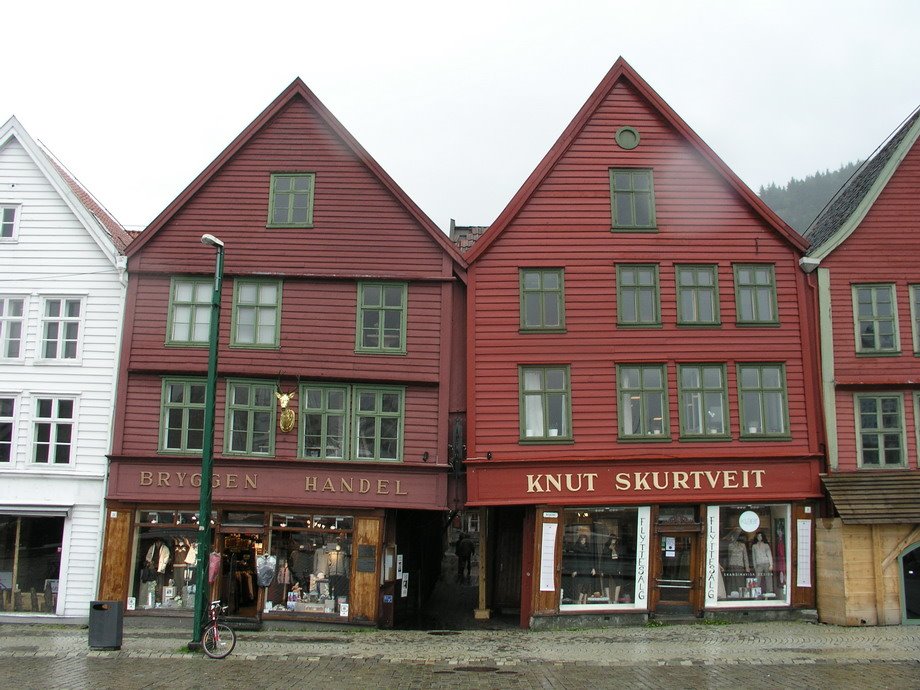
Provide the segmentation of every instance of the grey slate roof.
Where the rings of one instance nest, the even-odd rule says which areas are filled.
[[[489,226],[457,226],[452,221],[451,225],[450,238],[462,253],[468,251],[485,232]]]
[[[869,157],[841,188],[803,234],[812,243],[807,255],[815,255],[820,249],[850,217],[870,190],[889,161],[894,155],[910,129],[920,116],[920,109],[917,109],[874,155]]]

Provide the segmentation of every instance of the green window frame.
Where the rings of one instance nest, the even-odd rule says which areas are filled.
[[[209,340],[211,305],[214,288],[213,279],[172,277],[171,281],[167,325],[166,345],[195,346],[207,347]]]
[[[165,378],[162,383],[161,404],[160,438],[159,451],[166,453],[200,453],[203,448],[206,378]]]
[[[867,393],[854,395],[854,413],[855,411],[858,466],[862,468],[880,468],[903,467],[906,463],[905,436],[905,426],[903,410],[903,396],[899,393]]]
[[[301,410],[300,456],[309,459],[325,459],[342,460],[347,457],[349,416],[348,412],[349,386],[308,383],[301,386],[300,392]]]
[[[359,282],[357,288],[357,297],[356,352],[375,354],[406,354],[407,297],[408,284],[404,282]]]
[[[920,285],[909,285],[910,296],[911,316],[911,324],[913,348],[915,354],[920,354]]]
[[[520,442],[558,443],[572,441],[570,373],[569,365],[543,365],[541,366],[519,366],[519,400]]]
[[[232,322],[232,335],[231,346],[242,348],[278,348],[280,344],[280,324],[282,292],[282,281],[238,279],[234,283],[234,292]]]
[[[357,460],[384,461],[399,461],[402,457],[404,406],[404,388],[357,386],[354,389],[353,432],[354,455]]]
[[[657,264],[618,264],[616,268],[617,280],[617,320],[619,326],[633,326],[644,327],[661,325],[661,315],[658,268]]]
[[[894,284],[857,284],[852,287],[856,348],[857,353],[875,355],[898,354],[900,350],[900,342],[897,315],[895,288]]]
[[[665,364],[626,364],[617,366],[618,406],[619,439],[669,441],[669,414],[667,390],[667,373]]]
[[[273,173],[270,179],[270,191],[268,227],[283,227],[306,228],[313,227],[315,173]]]
[[[727,385],[725,364],[683,364],[678,366],[678,379],[680,402],[680,432],[682,438],[719,439],[730,439],[729,429]]]
[[[676,265],[675,272],[677,303],[677,325],[718,325],[720,320],[718,281],[718,267],[714,265]]]
[[[564,269],[546,268],[521,268],[520,273],[520,330],[525,331],[563,332],[565,328]]]
[[[773,439],[788,439],[790,435],[789,428],[785,365],[780,363],[743,363],[737,365],[741,431],[740,438]]]
[[[264,456],[274,456],[275,396],[278,385],[274,382],[238,380],[229,380],[227,384],[226,398],[225,453]]]
[[[626,168],[611,168],[609,172],[610,180],[611,208],[612,218],[611,226],[613,230],[637,231],[651,231],[656,229],[655,201],[654,192],[653,173],[651,169]]]
[[[775,275],[775,268],[773,264],[734,264],[734,270],[736,305],[736,324],[777,325],[779,321]]]

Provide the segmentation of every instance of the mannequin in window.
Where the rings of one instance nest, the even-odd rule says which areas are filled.
[[[619,596],[622,584],[623,572],[623,560],[621,556],[621,548],[618,536],[611,533],[601,553],[600,571],[608,579],[604,584],[609,602],[614,603],[619,602]]]
[[[582,604],[587,603],[588,596],[592,593],[594,579],[597,574],[592,550],[586,533],[582,533],[577,538],[572,548],[572,576],[578,603]]]
[[[757,532],[754,543],[751,549],[752,562],[754,571],[758,578],[763,592],[770,593],[774,592],[773,575],[774,563],[770,545],[763,532]]]
[[[728,547],[728,585],[732,590],[740,593],[744,585],[746,573],[750,571],[750,562],[748,554],[746,539],[743,534],[739,534],[736,539],[731,542]]]

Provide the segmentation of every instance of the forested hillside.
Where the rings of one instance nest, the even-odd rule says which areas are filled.
[[[760,188],[758,194],[768,205],[799,233],[803,233],[821,210],[842,185],[846,182],[859,166],[861,162],[851,162],[834,171],[828,170],[810,175],[801,180],[793,178],[784,186],[778,186],[774,183]]]

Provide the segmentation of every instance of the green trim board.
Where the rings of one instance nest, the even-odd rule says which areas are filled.
[[[237,278],[234,282],[234,289],[231,330],[231,347],[238,348],[275,349],[280,347],[281,307],[283,288],[282,280],[247,279]]]
[[[355,352],[366,354],[406,354],[407,349],[406,345],[408,284],[404,282],[379,282],[360,281],[357,285],[356,331]]]
[[[737,324],[759,324],[775,325],[779,323],[774,264],[740,263],[733,265],[735,287],[736,319]]]
[[[912,284],[909,287],[910,310],[911,318],[911,326],[913,350],[915,355],[920,354],[920,285]]]
[[[880,392],[854,393],[853,398],[857,451],[857,463],[860,468],[897,468],[906,467],[905,424],[903,398],[901,393]]]
[[[677,303],[677,325],[714,326],[720,324],[718,273],[718,265],[680,264],[675,266],[675,279]]]
[[[623,364],[617,366],[618,417],[619,438],[625,440],[637,440],[670,441],[667,369],[665,364]]]
[[[518,367],[519,381],[519,427],[520,441],[526,443],[559,443],[572,442],[570,371],[569,365],[522,365]]]
[[[661,326],[661,313],[659,279],[659,268],[657,264],[616,264],[617,293],[617,325],[622,326]]]
[[[203,447],[206,381],[205,377],[169,377],[162,380],[159,450],[161,453],[180,454],[200,454]]]
[[[680,429],[681,439],[708,440],[730,440],[726,367],[725,364],[679,364],[677,368],[679,401]]]
[[[895,286],[891,283],[865,283],[852,285],[854,332],[856,352],[860,354],[896,354],[900,352],[900,341]]]
[[[525,332],[565,332],[564,270],[560,268],[520,268],[519,273],[520,299],[520,331]]]
[[[270,179],[269,213],[267,227],[286,227],[309,228],[313,226],[315,173],[272,173]]]
[[[214,282],[212,278],[195,278],[173,276],[170,282],[170,295],[167,320],[166,344],[188,347],[208,347],[212,295]]]
[[[237,454],[270,457],[274,455],[276,401],[277,382],[260,380],[230,379],[226,385],[226,404],[224,442],[224,452],[228,454]]]
[[[758,363],[737,363],[737,377],[739,404],[740,439],[774,439],[785,440],[790,438],[785,365],[781,363]]]
[[[645,168],[609,168],[609,175],[611,206],[611,228],[615,231],[653,231],[657,229],[656,222],[653,170]]]

